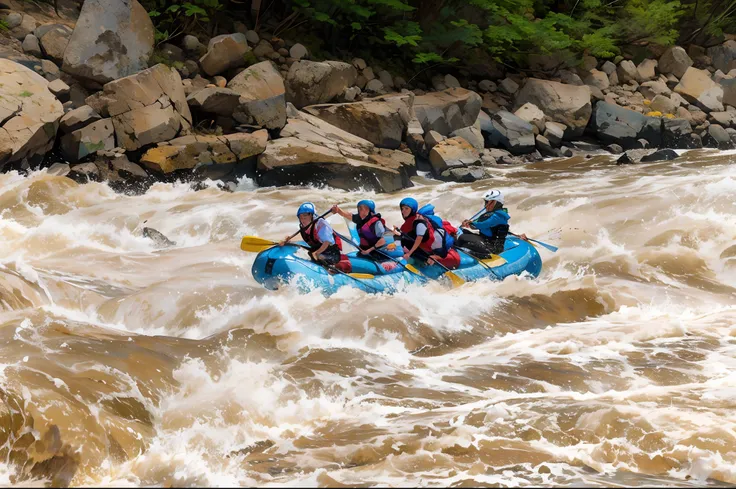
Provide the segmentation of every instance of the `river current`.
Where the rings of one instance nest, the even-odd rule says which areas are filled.
[[[39,171],[26,176],[11,172],[0,176],[0,484],[140,485],[381,486],[675,485],[736,485],[736,153],[699,149],[673,162],[616,166],[612,156],[580,157],[496,169],[495,179],[471,184],[444,183],[415,176],[415,187],[392,195],[299,187],[259,188],[245,178],[234,193],[159,183],[143,196],[121,196],[100,182],[83,185]],[[297,230],[296,207],[308,199],[322,212],[335,202],[350,210],[360,198],[373,198],[389,224],[399,224],[398,200],[408,195],[435,206],[438,214],[456,224],[481,208],[483,192],[492,187],[504,190],[513,230],[560,247],[554,254],[540,248],[544,272],[536,279],[513,276],[501,282],[483,281],[452,289],[441,283],[409,287],[394,295],[371,295],[347,287],[328,298],[317,292],[301,295],[288,288],[270,292],[254,281],[250,270],[254,256],[238,249],[244,234],[277,240]],[[140,232],[144,225],[157,229],[177,244],[162,249]],[[347,230],[342,218],[331,217],[337,230]]]

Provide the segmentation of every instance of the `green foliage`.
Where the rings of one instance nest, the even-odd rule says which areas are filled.
[[[155,40],[157,44],[168,40],[190,30],[197,24],[204,30],[215,14],[223,9],[225,0],[146,0],[142,2],[154,24],[155,30]]]
[[[0,19],[0,32],[4,32],[9,30],[9,26],[5,20]]]

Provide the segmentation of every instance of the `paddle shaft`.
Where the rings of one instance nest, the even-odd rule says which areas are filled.
[[[411,270],[399,260],[376,248],[375,251],[393,261],[404,268],[406,270],[410,272],[418,275],[423,276]],[[344,236],[339,233],[337,233],[341,238],[344,241],[350,244],[355,247],[359,250],[362,248],[358,245],[350,239]]]
[[[439,266],[445,270],[445,271],[450,273],[454,275],[454,272],[447,267],[440,263],[436,260],[433,259],[432,261]],[[412,239],[412,238],[403,232],[399,230],[400,233],[402,237],[406,237],[408,239]]]
[[[558,248],[548,244],[531,238],[527,238],[527,240],[537,243],[549,250],[553,252],[557,252]],[[482,209],[469,219],[469,221],[472,221],[478,217],[482,212],[486,211],[485,207]],[[509,234],[516,237],[521,237],[516,234],[509,231]]]
[[[323,218],[332,212],[333,211],[329,210],[321,215],[314,219],[310,223],[304,230],[305,232],[309,230],[318,220]],[[285,242],[287,242],[294,238],[296,236],[301,232],[301,229],[296,232],[287,238],[286,238]]]

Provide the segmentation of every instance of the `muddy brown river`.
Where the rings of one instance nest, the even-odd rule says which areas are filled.
[[[736,153],[699,150],[671,162],[616,167],[611,156],[547,161],[518,167],[499,167],[493,181],[470,184],[443,183],[416,176],[414,188],[392,195],[309,188],[260,188],[244,179],[234,194],[212,188],[195,192],[188,185],[156,184],[145,196],[121,196],[102,183],[82,185],[41,172],[0,174],[0,485],[142,486],[443,486],[723,486],[736,484]],[[398,201],[411,194],[454,223],[475,213],[490,186],[504,190],[513,230],[561,247],[557,254],[539,249],[545,265],[539,278],[511,277],[502,282],[482,281],[451,289],[440,283],[410,287],[394,295],[371,295],[347,287],[327,299],[317,291],[303,296],[288,288],[270,292],[254,281],[250,269],[254,256],[238,249],[243,234],[278,239],[296,230],[295,207],[309,199],[322,211],[335,202],[350,208],[361,198],[373,198],[389,224],[399,224]],[[143,226],[156,228],[177,244],[161,249],[140,233]],[[331,217],[337,230],[347,230],[343,218]]]

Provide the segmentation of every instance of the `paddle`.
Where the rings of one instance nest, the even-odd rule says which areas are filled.
[[[244,236],[241,241],[241,250],[249,252],[259,252],[281,243],[253,236]],[[315,223],[320,219],[323,218],[333,211],[329,210],[316,218],[305,228],[305,232]],[[299,230],[284,240],[285,243],[289,241],[300,233],[301,230]],[[296,245],[306,249],[310,248],[300,245]]]
[[[399,260],[376,248],[375,251],[393,261],[404,268],[404,269],[422,277],[425,277],[417,268],[410,264],[404,264]],[[358,245],[350,239],[339,233],[335,233],[344,241],[350,244],[359,250],[362,248]]]
[[[460,286],[464,284],[465,280],[458,276],[451,270],[437,261],[438,260],[433,260],[434,264],[438,265],[446,271],[445,275],[449,278],[454,287]],[[399,230],[400,235],[408,239],[412,239],[411,237]],[[397,227],[393,229],[398,229]]]

